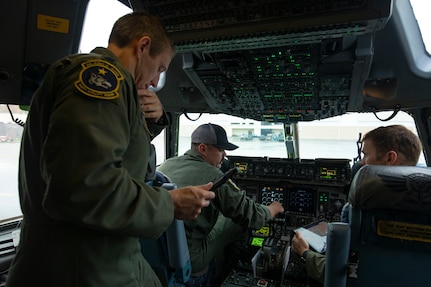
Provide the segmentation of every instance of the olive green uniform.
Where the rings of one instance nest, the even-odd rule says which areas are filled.
[[[223,216],[232,220],[236,225],[256,229],[261,228],[271,217],[269,208],[255,202],[246,195],[245,191],[240,189],[230,180],[215,191],[216,195],[208,207],[202,209],[201,213],[196,220],[189,220],[184,222],[193,272],[197,272],[203,270],[221,249],[228,243],[235,239],[238,235],[227,230],[231,227],[228,222],[218,220],[220,211]],[[171,158],[166,161],[159,166],[157,170],[168,176],[170,180],[179,187],[191,185],[201,185],[217,179],[223,174],[220,169],[208,163],[195,151],[189,150],[182,156]]]
[[[69,56],[55,63],[46,74],[46,79],[33,98],[22,140],[19,175],[19,189],[21,205],[24,218],[21,228],[20,241],[15,259],[11,267],[7,283],[8,287],[42,286],[53,287],[161,286],[154,272],[141,254],[139,238],[158,238],[174,219],[173,201],[166,190],[148,186],[144,183],[150,152],[150,140],[167,125],[166,115],[156,124],[151,121],[146,122],[141,114],[137,91],[132,75],[125,69],[110,51],[104,48],[97,48],[90,54]]]
[[[324,283],[324,274],[326,258],[324,254],[320,254],[311,250],[307,253],[305,260],[305,265],[306,271],[308,276],[313,279],[322,284]]]

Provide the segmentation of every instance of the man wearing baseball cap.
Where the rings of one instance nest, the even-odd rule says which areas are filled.
[[[214,191],[216,195],[209,206],[203,209],[196,219],[184,221],[193,274],[187,286],[204,286],[209,283],[214,263],[216,277],[211,286],[217,286],[227,275],[229,268],[221,259],[231,254],[225,251],[242,239],[247,232],[247,228],[258,229],[271,219],[284,210],[280,202],[274,202],[267,206],[257,203],[248,197],[245,191],[240,189],[233,181],[229,180]],[[225,150],[234,150],[239,147],[229,142],[225,130],[219,125],[209,123],[201,125],[191,134],[191,148],[181,156],[170,158],[159,166],[157,170],[164,174],[179,187],[191,185],[198,185],[214,181],[224,174],[220,168],[226,154]]]
[[[228,150],[234,150],[238,148],[238,146],[229,142],[227,138],[226,131],[221,126],[214,124],[209,123],[201,125],[193,132],[191,137],[192,143],[200,143],[211,144],[221,149]]]

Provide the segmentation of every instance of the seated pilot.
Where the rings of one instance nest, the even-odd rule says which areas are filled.
[[[215,190],[216,196],[207,207],[202,209],[201,213],[196,219],[184,221],[193,274],[187,286],[206,286],[214,275],[212,286],[218,286],[236,262],[238,254],[232,246],[243,240],[247,234],[247,228],[258,229],[271,219],[284,210],[281,204],[275,201],[268,206],[257,203],[248,197],[245,192],[230,180]],[[218,179],[223,174],[220,168],[222,162],[226,155],[225,150],[234,150],[239,147],[228,141],[225,130],[219,125],[209,123],[201,125],[191,134],[191,148],[181,156],[170,158],[159,166],[158,170],[167,176],[179,187],[196,184],[200,185]]]
[[[415,134],[405,127],[401,125],[390,125],[385,127],[382,126],[370,131],[364,135],[362,141],[363,145],[362,148],[363,158],[360,163],[363,165],[381,165],[414,166],[417,164],[422,150],[422,145],[419,138]],[[305,240],[298,231],[292,239],[292,250],[300,255],[304,260],[307,273],[309,277],[323,284],[324,280],[325,255],[310,250],[309,245]],[[348,222],[348,218],[349,202],[342,209],[342,222]]]

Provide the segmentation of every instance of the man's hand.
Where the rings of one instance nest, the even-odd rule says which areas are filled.
[[[139,103],[140,101],[141,107],[141,111],[146,119],[152,119],[156,124],[163,115],[163,107],[156,93],[147,89],[138,89]]]
[[[303,251],[309,250],[309,246],[308,242],[304,239],[299,231],[296,231],[296,232],[292,239],[291,246],[292,250],[298,254],[301,255],[305,252]]]
[[[211,199],[215,198],[215,192],[209,191],[212,186],[212,183],[207,183],[209,184],[198,186],[191,186],[170,190],[171,196],[174,202],[174,214],[175,218],[185,220],[192,219],[196,219],[199,214],[201,213],[201,209],[209,205]]]
[[[268,207],[269,207],[271,215],[271,218],[273,218],[278,214],[285,211],[282,205],[277,201],[273,201]]]

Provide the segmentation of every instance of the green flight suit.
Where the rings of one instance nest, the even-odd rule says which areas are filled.
[[[320,254],[311,250],[307,253],[307,255],[305,259],[305,265],[306,271],[308,276],[313,279],[322,284],[324,283],[324,274],[326,258],[324,254]]]
[[[16,256],[10,270],[7,283],[8,287],[42,286],[47,287],[124,287],[161,286],[154,272],[141,254],[139,238],[157,238],[174,220],[174,206],[168,190],[146,186],[145,178],[150,152],[150,140],[167,125],[166,115],[156,124],[151,121],[146,122],[141,114],[136,85],[131,75],[111,52],[104,48],[96,48],[91,54],[73,55],[60,60],[51,66],[42,85],[34,95],[23,134],[20,157],[19,184],[20,201],[24,218],[21,228],[21,234]]]
[[[271,219],[270,211],[268,207],[257,203],[248,197],[245,192],[238,187],[230,180],[215,191],[216,195],[208,207],[202,209],[201,213],[196,220],[188,220],[184,222],[193,272],[197,272],[203,270],[218,253],[222,252],[222,247],[239,236],[235,233],[238,229],[235,230],[229,222],[218,220],[220,211],[224,217],[232,220],[236,225],[256,229],[261,228],[265,223]],[[217,179],[223,174],[220,169],[208,163],[195,151],[189,150],[184,155],[168,159],[158,167],[158,170],[169,177],[169,179],[179,187],[191,185],[201,185]]]

